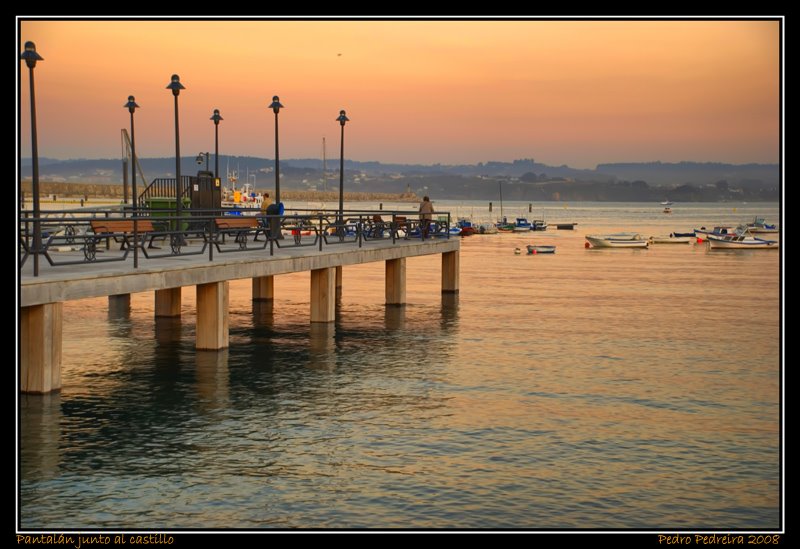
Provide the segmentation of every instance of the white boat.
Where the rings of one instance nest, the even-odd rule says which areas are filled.
[[[669,206],[673,205],[673,202],[669,201],[670,200],[666,200],[660,203],[663,206]]]
[[[492,223],[487,222],[483,222],[478,224],[477,232],[480,234],[494,234],[498,233],[498,229],[496,225]]]
[[[710,235],[707,237],[710,249],[779,249],[779,245],[778,241],[758,238],[751,235],[747,227],[739,227],[735,232],[724,235]]]
[[[245,209],[257,212],[262,208],[263,196],[259,193],[255,192],[254,187],[249,182],[237,187],[238,179],[238,171],[232,171],[228,170],[227,176],[228,182],[228,187],[223,188],[222,193],[221,207],[226,208]]]
[[[555,253],[556,246],[552,245],[527,245],[527,251],[529,255],[538,254],[550,254]]]
[[[660,236],[650,236],[650,244],[686,244],[692,242],[692,237],[685,236],[664,235]]]
[[[778,233],[779,231],[776,225],[770,225],[765,222],[764,218],[755,217],[753,222],[748,224],[747,225],[750,233]]]
[[[637,233],[617,233],[619,234],[599,235],[586,235],[585,238],[593,247],[604,248],[647,248],[650,242]]]

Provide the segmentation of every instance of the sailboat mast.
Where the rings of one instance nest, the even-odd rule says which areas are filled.
[[[502,182],[498,180],[499,187],[500,201],[501,213],[501,219],[504,219],[503,210],[502,188]]]

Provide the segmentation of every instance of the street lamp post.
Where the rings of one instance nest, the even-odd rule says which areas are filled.
[[[203,162],[204,157],[205,157],[206,169],[206,173],[209,169],[209,161],[210,153],[208,152],[202,153],[204,152],[199,152],[196,158],[197,165],[201,165]]]
[[[179,115],[178,98],[180,91],[186,88],[180,82],[179,75],[173,73],[170,84],[165,88],[171,90],[174,97],[175,134],[176,164],[176,213],[177,219],[176,226],[179,231],[181,229],[182,199],[182,191],[180,165],[180,145],[179,122]],[[173,253],[184,243],[179,233],[175,233],[171,239],[173,246]]]
[[[131,156],[131,169],[132,209],[132,214],[134,218],[134,232],[133,237],[134,247],[133,251],[134,257],[134,268],[138,268],[138,224],[136,220],[137,214],[138,199],[136,179],[136,157],[135,144],[134,115],[135,109],[139,107],[135,100],[134,96],[128,96],[128,102],[123,107],[128,109],[130,114],[130,120]]]
[[[275,115],[275,204],[279,206],[281,201],[280,198],[280,186],[279,163],[279,143],[278,120],[278,116],[280,109],[284,107],[279,100],[279,96],[273,96],[273,101],[270,105]]]
[[[338,224],[340,225],[340,229],[342,235],[344,234],[343,219],[343,177],[344,155],[344,129],[345,125],[349,120],[346,116],[346,111],[341,109],[339,117],[336,120],[340,122],[341,128],[340,153],[340,174],[339,197],[339,209]]]
[[[34,71],[37,61],[44,60],[36,51],[36,47],[33,41],[27,41],[24,46],[24,50],[20,56],[20,60],[25,60],[26,64],[29,69],[29,78],[31,113],[31,131],[32,147],[31,151],[32,161],[32,183],[33,205],[34,227],[33,244],[32,248],[34,264],[33,266],[34,276],[38,276],[39,266],[38,256],[40,251],[41,241],[41,224],[39,220],[40,214],[39,187],[38,152],[35,103]]]
[[[214,109],[213,116],[209,119],[214,121],[215,127],[215,178],[219,178],[219,145],[218,132],[219,122],[223,120],[218,109]]]

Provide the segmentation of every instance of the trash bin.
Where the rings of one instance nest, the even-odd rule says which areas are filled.
[[[177,202],[175,197],[150,197],[145,200],[145,204],[150,211],[150,215],[154,218],[175,216],[175,211]],[[175,230],[176,224],[174,219],[169,222],[154,222],[154,225],[160,230]],[[191,205],[191,198],[184,196],[182,199],[183,209],[181,213],[181,217],[189,217],[190,213],[188,210]],[[189,224],[188,221],[182,221],[181,226],[181,230],[187,230]]]
[[[269,219],[270,235],[273,238],[282,238],[281,228],[280,230],[281,220],[279,217],[274,217]],[[267,215],[278,216],[282,216],[284,213],[284,206],[282,202],[277,204],[274,203],[267,206],[266,213]]]

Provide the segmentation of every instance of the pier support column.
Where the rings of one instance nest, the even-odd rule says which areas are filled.
[[[342,295],[343,277],[343,267],[338,265],[335,269],[335,294],[337,302],[341,302]]]
[[[181,314],[181,287],[178,287],[155,291],[155,317],[179,317]]]
[[[62,327],[62,302],[24,307],[20,311],[20,358],[21,362],[20,381],[20,388],[23,393],[44,394],[61,389]]]
[[[274,276],[264,276],[260,277],[256,277],[252,279],[252,301],[272,301],[274,298]]]
[[[335,267],[311,270],[310,296],[311,306],[311,322],[335,322]]]
[[[196,290],[197,314],[196,337],[196,348],[203,350],[217,350],[229,347],[229,320],[228,316],[229,294],[229,281],[224,281],[197,285]]]
[[[459,251],[448,252],[442,253],[442,293],[459,293],[459,266],[460,262],[459,257]]]
[[[396,259],[386,260],[385,265],[385,291],[386,305],[403,305],[406,301],[406,258],[400,258]]]
[[[114,317],[123,317],[128,315],[130,311],[131,298],[130,294],[120,294],[116,295],[108,295],[108,304],[109,316]]]

